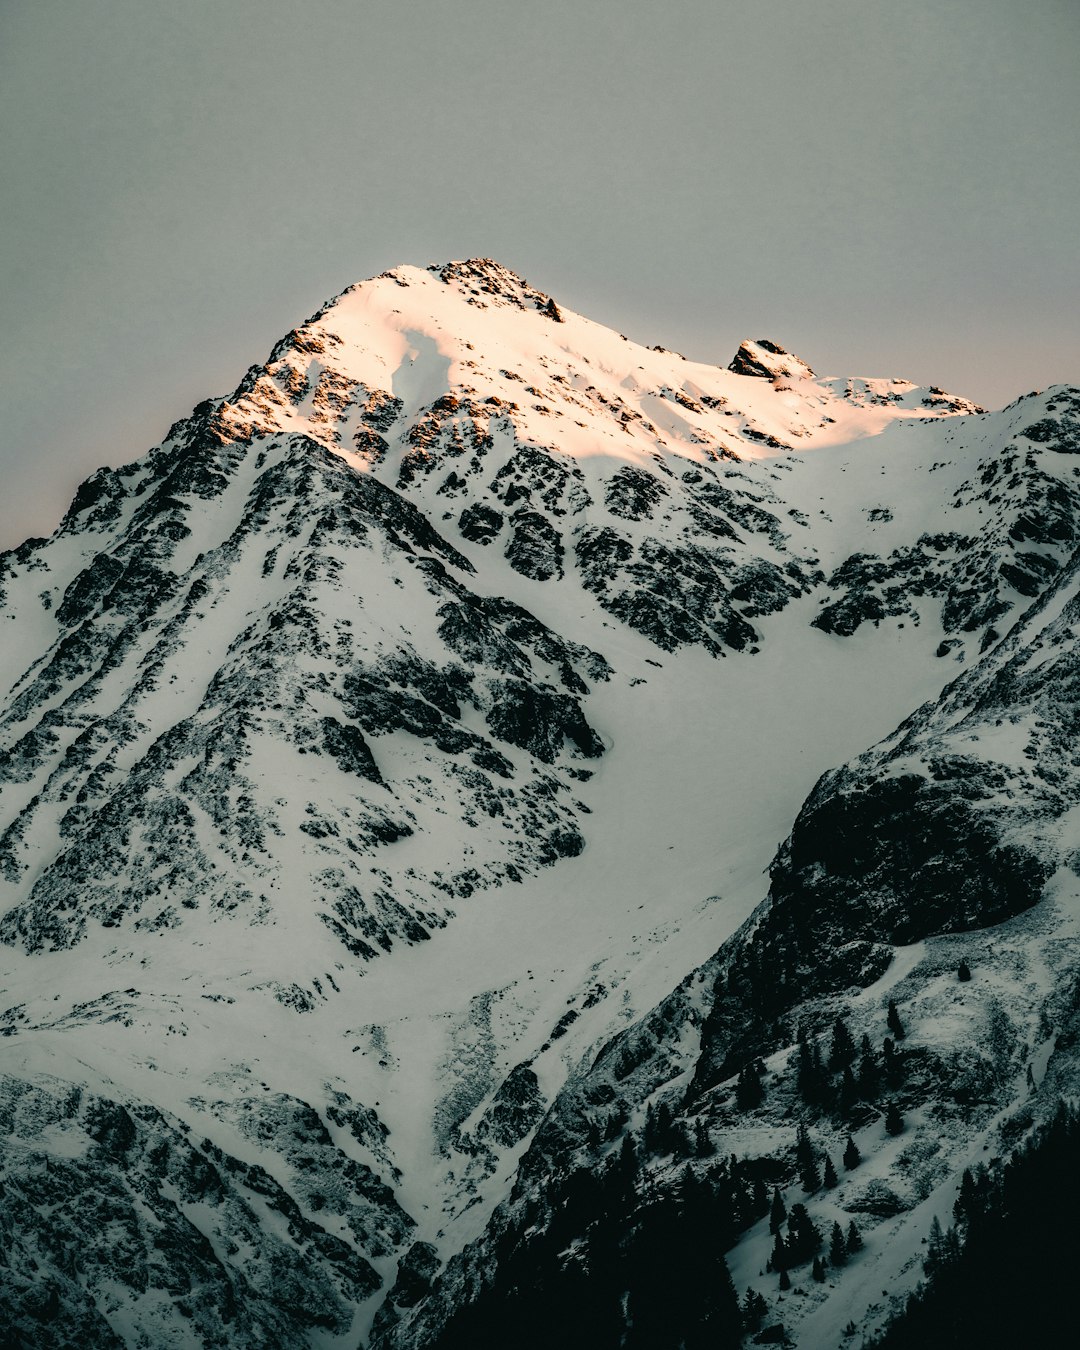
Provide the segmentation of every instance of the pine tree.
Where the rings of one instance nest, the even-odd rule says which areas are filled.
[[[883,1043],[884,1065],[884,1073],[886,1084],[891,1088],[895,1088],[901,1079],[903,1070],[902,1056],[896,1049],[894,1041],[887,1036]]]
[[[809,1105],[820,1105],[824,1101],[827,1087],[827,1078],[820,1047],[816,1042],[811,1045],[804,1032],[800,1030],[796,1084],[800,1097]]]
[[[960,982],[966,982],[971,980],[971,972],[970,968],[965,960],[961,960],[958,967],[958,978]]]
[[[656,1112],[655,1135],[656,1151],[661,1155],[670,1154],[673,1150],[673,1115],[670,1107],[666,1102],[662,1102]]]
[[[695,1155],[694,1141],[689,1128],[686,1124],[675,1119],[672,1124],[670,1133],[671,1141],[671,1151],[674,1157],[680,1160],[689,1158]]]
[[[885,1121],[885,1129],[888,1134],[892,1136],[900,1135],[904,1128],[903,1118],[895,1102],[890,1102],[886,1112]]]
[[[694,1152],[698,1158],[706,1158],[714,1155],[715,1147],[709,1133],[707,1125],[703,1119],[698,1118],[695,1124],[695,1137]]]
[[[759,1329],[767,1311],[767,1305],[764,1299],[757,1291],[748,1288],[744,1297],[742,1308],[742,1324],[747,1333],[755,1332]]]
[[[942,1267],[943,1234],[940,1222],[936,1214],[932,1221],[927,1246],[927,1252],[923,1264],[925,1274],[932,1281]]]
[[[849,1133],[846,1143],[843,1155],[843,1163],[846,1169],[850,1170],[858,1166],[861,1161],[861,1154],[851,1135]]]
[[[855,1043],[847,1026],[843,1019],[838,1017],[834,1023],[829,1063],[830,1068],[834,1071],[849,1066],[854,1059],[856,1051]]]
[[[775,1235],[773,1250],[769,1259],[773,1270],[786,1270],[789,1258],[786,1242],[778,1231]]]
[[[821,1233],[811,1219],[805,1206],[800,1203],[792,1205],[789,1221],[789,1235],[786,1243],[789,1264],[796,1264],[807,1259],[819,1251],[822,1245]]]
[[[652,1102],[649,1102],[646,1109],[646,1115],[642,1135],[642,1143],[645,1154],[649,1156],[655,1156],[659,1151],[657,1140],[656,1115]]]
[[[770,1211],[770,1221],[769,1225],[770,1233],[777,1234],[787,1216],[786,1206],[778,1188],[775,1188],[773,1195]]]
[[[805,1126],[801,1122],[797,1129],[796,1148],[796,1159],[802,1185],[806,1193],[812,1193],[820,1188],[821,1182],[814,1149]]]
[[[861,1250],[864,1244],[860,1233],[853,1219],[849,1224],[846,1240],[846,1247],[849,1258]]]
[[[895,1039],[900,1040],[905,1038],[906,1033],[901,1020],[894,1000],[890,999],[888,1005],[887,1024]]]
[[[736,1104],[740,1110],[750,1110],[760,1105],[764,1097],[764,1092],[761,1081],[753,1067],[748,1065],[741,1070],[736,1084]]]
[[[847,1263],[847,1247],[844,1234],[838,1222],[834,1222],[830,1235],[829,1259],[832,1266],[838,1269]]]
[[[811,1159],[800,1172],[800,1179],[802,1187],[807,1194],[813,1194],[821,1188],[821,1179],[816,1161]]]
[[[790,1290],[791,1286],[790,1278],[786,1269],[780,1271],[779,1284],[779,1289],[782,1291],[786,1291]]]
[[[769,1200],[766,1186],[763,1180],[759,1177],[752,1182],[750,1205],[753,1216],[757,1218],[762,1217],[769,1212]]]
[[[838,1094],[838,1108],[841,1115],[847,1117],[851,1115],[859,1098],[859,1089],[850,1066],[844,1066]]]
[[[824,1267],[820,1258],[815,1256],[812,1268],[812,1277],[816,1283],[823,1283],[825,1279]]]
[[[858,1074],[858,1089],[860,1097],[866,1101],[874,1101],[877,1097],[879,1081],[879,1073],[874,1054],[870,1051],[862,1053]]]
[[[823,1184],[826,1189],[833,1189],[838,1183],[838,1176],[830,1155],[826,1155],[823,1174]]]

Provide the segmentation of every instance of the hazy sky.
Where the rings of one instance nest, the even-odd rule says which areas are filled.
[[[394,265],[493,255],[563,302],[634,337],[725,365],[742,336],[773,336],[825,373],[893,374],[943,385],[994,407],[1057,380],[1079,381],[1080,3],[1068,0],[594,0],[0,0],[0,543],[51,530],[78,481],[100,463],[133,459],[204,396],[227,392],[279,336],[345,285]]]

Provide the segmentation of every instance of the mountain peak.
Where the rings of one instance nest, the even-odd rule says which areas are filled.
[[[747,339],[742,342],[728,369],[734,373],[773,380],[783,377],[812,378],[815,373],[805,362],[778,344],[765,338],[754,340]]]
[[[493,300],[497,303],[507,303],[521,309],[542,309],[554,318],[558,316],[558,310],[550,296],[534,287],[511,269],[491,258],[481,257],[430,265],[428,270],[466,295],[470,302],[482,305]]]

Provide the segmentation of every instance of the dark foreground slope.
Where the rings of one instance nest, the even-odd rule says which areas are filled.
[[[964,1170],[979,1160],[998,1193],[1015,1193],[1024,1169],[1002,1170],[1001,1157],[1076,1091],[1078,1006],[1077,760],[1079,560],[984,660],[915,714],[880,746],[820,780],[775,859],[769,897],[738,934],[651,1014],[608,1044],[569,1081],[522,1162],[514,1192],[480,1241],[452,1262],[432,1293],[385,1335],[385,1345],[498,1345],[500,1333],[528,1337],[546,1304],[590,1329],[582,1345],[711,1343],[712,1325],[731,1326],[723,1258],[734,1274],[746,1326],[782,1323],[800,1346],[836,1345],[848,1324],[865,1332],[884,1324],[918,1279],[932,1220],[948,1223]],[[719,1273],[688,1288],[658,1260],[653,1242],[685,1273],[711,1260]],[[986,1260],[976,1252],[948,1276],[960,1288]],[[926,1308],[942,1308],[961,1294],[934,1292]],[[921,1303],[904,1325],[924,1327]]]

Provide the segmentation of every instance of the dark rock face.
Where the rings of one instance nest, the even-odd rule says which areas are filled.
[[[1008,784],[1007,772],[973,759],[942,765],[939,779],[911,773],[872,782],[825,783],[797,819],[788,852],[773,871],[774,901],[779,907],[799,906],[808,921],[811,913],[829,914],[850,934],[859,936],[856,915],[868,886],[875,896],[872,928],[900,946],[930,931],[955,931],[996,923],[1038,902],[1049,868],[1020,845],[1002,845],[994,818],[985,811],[985,803]]]
[[[506,556],[514,570],[531,579],[542,581],[562,575],[563,544],[559,533],[543,514],[522,507],[513,514],[513,533],[506,549]]]
[[[1056,415],[1041,419],[1025,427],[1019,434],[1057,454],[1080,454],[1080,391],[1064,387],[1047,405],[1047,411]]]
[[[755,342],[746,340],[740,346],[728,369],[737,374],[772,380],[779,376],[788,375],[796,371],[812,375],[812,371],[798,358],[789,353],[782,347],[768,339],[759,339]]]
[[[654,475],[630,466],[624,466],[607,484],[605,495],[605,505],[612,515],[635,521],[651,519],[655,508],[667,493],[667,489]]]
[[[177,433],[178,450],[158,453],[123,534],[95,552],[65,589],[56,611],[61,635],[0,718],[9,747],[0,776],[19,783],[44,773],[42,786],[0,832],[0,874],[28,890],[0,919],[0,939],[35,951],[73,946],[94,924],[155,932],[177,928],[190,910],[267,916],[283,802],[269,799],[248,767],[269,740],[328,778],[320,799],[298,803],[321,920],[352,954],[370,958],[396,941],[421,941],[445,921],[445,902],[583,848],[569,787],[544,771],[563,755],[596,755],[601,748],[578,700],[608,671],[602,658],[562,639],[512,602],[473,595],[464,581],[473,569],[412,502],[303,437],[246,451],[201,440],[209,413]],[[357,874],[357,862],[414,835],[430,789],[421,781],[390,781],[380,766],[380,740],[399,733],[414,739],[456,814],[491,839],[480,861],[416,878],[408,904],[389,896],[375,869]],[[330,623],[347,583],[362,597],[372,565],[385,586],[401,585],[419,610],[434,610],[446,648],[442,662],[421,658],[398,635],[382,659],[372,662],[351,619]],[[178,721],[156,690],[170,683],[212,609],[230,627],[217,670]],[[184,523],[207,492],[236,498],[231,534],[195,555]],[[38,818],[59,806],[62,849],[35,873],[27,842]],[[272,604],[244,600],[254,561],[263,581],[276,589]],[[492,740],[462,724],[466,705],[491,718]],[[533,767],[517,768],[497,744],[504,730],[507,746],[537,754]],[[322,663],[316,715],[304,663]],[[287,1002],[299,1010],[318,997],[309,990]],[[248,486],[236,481],[242,467],[254,477]],[[395,407],[375,401],[385,422]]]
[[[113,1347],[130,1343],[128,1329],[150,1345],[182,1340],[201,1345],[300,1345],[316,1329],[341,1336],[351,1327],[354,1306],[379,1288],[378,1276],[361,1253],[369,1237],[360,1223],[346,1242],[316,1219],[315,1192],[339,1183],[314,1158],[301,1175],[307,1193],[294,1196],[262,1169],[193,1136],[187,1126],[147,1106],[129,1106],[50,1080],[37,1085],[6,1077],[0,1084],[0,1126],[9,1142],[0,1151],[5,1268],[0,1285],[0,1316],[13,1344]],[[411,1225],[386,1193],[370,1209],[399,1241]],[[261,1134],[262,1143],[274,1145],[285,1118]],[[347,1165],[326,1137],[322,1149]]]
[[[482,503],[476,503],[463,511],[459,519],[458,527],[463,537],[471,541],[486,544],[490,543],[501,531],[504,521],[502,513]]]
[[[918,618],[914,601],[927,595],[940,601],[942,624],[948,634],[984,631],[1016,608],[1016,595],[1030,599],[1043,592],[1080,544],[1080,487],[1046,472],[1032,455],[1023,456],[1013,445],[1005,453],[983,461],[976,476],[964,483],[953,498],[957,507],[983,502],[986,521],[978,537],[954,533],[922,534],[913,545],[894,550],[886,556],[858,552],[845,559],[825,583],[836,598],[828,598],[812,624],[837,636],[851,636],[865,621],[876,623],[887,617]]]
[[[500,1148],[511,1148],[526,1137],[542,1117],[547,1104],[534,1071],[526,1064],[518,1064],[500,1086],[477,1131],[478,1139],[489,1139]]]
[[[571,695],[533,687],[520,680],[506,680],[499,685],[487,715],[487,722],[496,738],[525,749],[543,762],[552,763],[560,753],[564,740],[570,740],[585,757],[597,757],[603,753],[603,746],[595,732],[585,721],[579,703]]]
[[[416,1242],[408,1249],[399,1264],[396,1281],[375,1317],[372,1329],[373,1338],[377,1340],[387,1334],[397,1322],[403,1312],[416,1306],[430,1291],[432,1282],[440,1267],[436,1250],[430,1243]]]

